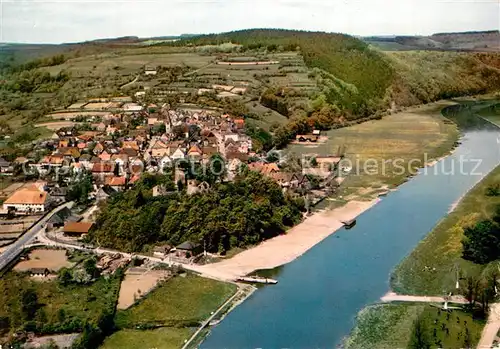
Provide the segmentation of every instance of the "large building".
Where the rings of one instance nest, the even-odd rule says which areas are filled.
[[[3,211],[8,212],[14,210],[15,212],[27,214],[33,214],[44,213],[47,207],[49,197],[47,193],[35,185],[27,186],[16,191],[9,197],[3,202]]]

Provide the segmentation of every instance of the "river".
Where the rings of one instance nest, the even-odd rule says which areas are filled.
[[[499,129],[472,115],[476,107],[455,113],[463,134],[462,142],[454,153],[415,177],[387,196],[381,202],[358,218],[357,225],[351,230],[342,230],[332,235],[293,262],[281,267],[275,276],[279,281],[278,285],[268,286],[260,289],[233,311],[218,325],[214,328],[201,347],[215,349],[230,348],[333,348],[341,343],[353,327],[356,315],[362,308],[379,300],[389,289],[389,277],[392,270],[447,213],[452,205],[483,177],[500,163]],[[479,159],[481,162],[475,170],[476,163],[471,159]],[[464,171],[460,171],[460,161],[463,165]]]

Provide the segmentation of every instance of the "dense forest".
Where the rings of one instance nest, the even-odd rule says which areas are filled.
[[[169,195],[153,197],[151,188],[158,184],[162,184],[173,190],[173,181],[167,176],[154,176],[146,175],[132,190],[112,196],[102,207],[94,229],[89,238],[103,246],[129,251],[139,251],[146,250],[157,243],[169,243],[175,245],[188,240],[204,244],[209,251],[223,253],[231,248],[247,246],[275,236],[284,232],[287,228],[299,222],[302,216],[303,202],[284,195],[279,185],[272,180],[257,173],[250,171],[230,183],[212,183],[211,190],[191,195],[174,191]]]

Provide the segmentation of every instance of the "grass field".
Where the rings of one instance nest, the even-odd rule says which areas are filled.
[[[73,323],[82,325],[86,321],[96,320],[102,314],[103,310],[113,308],[118,297],[119,279],[114,277],[107,279],[101,278],[89,285],[83,286],[60,286],[56,280],[46,281],[33,281],[21,274],[11,272],[3,276],[0,280],[0,317],[5,317],[10,320],[11,330],[17,329],[28,321],[34,321],[41,332],[48,328],[63,328]],[[38,299],[39,307],[34,318],[26,319],[22,312],[21,299],[23,292],[29,289],[35,290]]]
[[[134,327],[140,324],[153,324],[169,326],[176,325],[194,324],[204,320],[214,311],[220,306],[236,291],[236,286],[234,285],[199,277],[194,275],[187,274],[186,276],[178,276],[171,279],[153,291],[142,301],[127,310],[118,312],[116,318],[116,323],[119,328],[129,328]]]
[[[423,325],[425,337],[432,348],[465,348],[466,332],[468,330],[470,347],[475,347],[480,338],[484,322],[480,320],[476,320],[468,313],[459,310],[455,310],[446,312],[429,305],[404,303],[406,304],[379,304],[365,308],[358,314],[357,325],[345,343],[345,349],[381,349],[408,348],[415,322],[420,315]]]
[[[187,328],[159,328],[161,329],[149,330],[122,330],[115,333],[106,339],[100,348],[103,349],[132,349],[145,348],[168,349],[179,349],[183,344],[192,334],[194,330]]]
[[[490,218],[494,213],[497,206],[500,202],[500,197],[494,197],[486,196],[486,188],[491,185],[500,183],[500,167],[497,167],[465,196],[452,213],[442,220],[405,260],[398,266],[392,276],[392,287],[397,293],[431,295],[442,294],[444,290],[453,290],[456,280],[456,269],[463,275],[477,276],[487,271],[487,267],[475,264],[461,258],[462,249],[461,242],[463,235],[463,228],[480,220]],[[431,271],[426,267],[435,268],[435,271]]]
[[[132,51],[123,54],[117,53],[88,56],[84,57],[71,59],[60,65],[42,68],[52,74],[56,74],[64,70],[76,75],[87,74],[95,75],[104,74],[114,71],[120,75],[127,75],[142,72],[144,65],[150,65],[155,67],[159,65],[167,67],[172,66],[186,65],[195,68],[199,68],[207,64],[214,59],[214,57],[195,53],[164,53],[164,52],[145,54],[136,54]]]
[[[459,135],[458,129],[452,124],[445,122],[439,111],[450,102],[442,102],[387,116],[380,120],[369,121],[364,123],[344,128],[329,131],[327,143],[315,145],[290,145],[287,149],[291,152],[298,154],[317,154],[322,155],[337,154],[340,147],[345,147],[345,154],[354,169],[342,186],[345,196],[356,192],[358,196],[366,196],[366,188],[380,188],[386,186],[396,186],[402,183],[410,173],[409,160],[416,159],[413,169],[425,166],[424,153],[427,157],[427,161],[441,157],[451,150]],[[391,165],[390,160],[400,159],[405,167],[405,173],[397,174],[398,169]],[[377,173],[368,171],[368,160],[376,163]]]

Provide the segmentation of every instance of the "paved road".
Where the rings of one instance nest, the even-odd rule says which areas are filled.
[[[54,214],[64,207],[72,208],[73,202],[68,202],[57,207],[47,214],[37,223],[30,228],[15,242],[7,248],[4,252],[0,254],[0,271],[9,265],[14,259],[18,257],[26,245],[30,244],[37,234],[42,230],[46,223],[52,216]]]
[[[109,249],[102,248],[86,247],[82,244],[78,243],[71,244],[56,240],[52,237],[46,234],[45,229],[38,230],[37,239],[41,245],[49,246],[68,249],[73,249],[90,252],[98,255],[107,254],[120,254],[122,257],[132,259],[130,258],[136,257],[141,259],[145,259],[151,262],[180,266],[185,269],[199,273],[205,277],[224,281],[228,281],[228,280],[212,275],[203,273],[198,265],[194,264],[182,263],[178,261],[172,261],[167,258],[163,259],[150,256],[132,253],[128,253]]]

